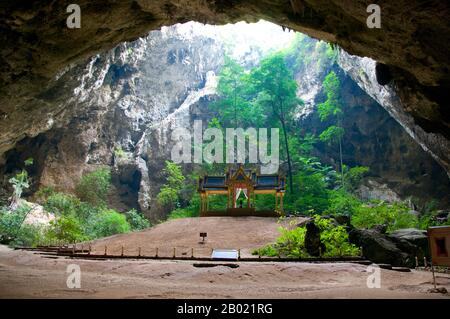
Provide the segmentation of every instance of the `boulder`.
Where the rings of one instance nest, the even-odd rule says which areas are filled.
[[[350,218],[350,216],[341,214],[343,215],[338,215],[334,218],[336,222],[340,225],[344,226],[351,227]]]
[[[373,229],[352,229],[349,233],[349,241],[358,246],[362,247],[364,257],[376,263],[390,264],[394,266],[414,266],[414,257],[409,256],[408,253],[404,252],[398,247],[394,241],[387,236]]]
[[[412,228],[407,229],[401,229],[388,234],[383,234],[377,229],[352,229],[349,233],[349,241],[354,244],[362,247],[364,256],[373,262],[378,263],[387,263],[394,266],[405,267],[415,267],[415,257],[421,260],[425,257],[429,257],[428,241],[426,231]]]
[[[426,230],[421,230],[413,228],[403,229],[397,230],[389,234],[389,238],[396,242],[397,246],[401,249],[414,257],[417,256],[420,261],[424,257],[429,257],[429,246],[427,234]]]
[[[320,237],[320,229],[315,225],[314,221],[310,221],[306,224],[305,245],[306,251],[312,256],[319,257],[321,252],[325,252],[325,245],[321,242]]]
[[[49,226],[51,221],[55,220],[55,216],[51,213],[48,212],[44,210],[43,206],[40,205],[36,203],[28,202],[24,200],[21,200],[21,205],[26,205],[30,207],[31,209],[29,213],[27,215],[23,223],[25,224],[34,225]]]
[[[382,234],[385,234],[387,230],[387,225],[385,224],[379,224],[381,225],[376,225],[372,227],[372,229]]]

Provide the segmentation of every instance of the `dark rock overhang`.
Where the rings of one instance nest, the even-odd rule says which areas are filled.
[[[83,61],[94,54],[107,50],[124,41],[132,40],[162,26],[193,20],[213,24],[221,24],[243,20],[252,21],[264,19],[340,46],[351,54],[371,57],[389,68],[389,80],[395,81],[400,96],[404,101],[404,110],[413,116],[416,124],[427,132],[439,134],[450,140],[450,117],[447,103],[450,86],[450,26],[448,18],[450,14],[450,4],[445,1],[433,1],[405,0],[380,2],[382,29],[369,29],[366,24],[368,6],[372,1],[311,0],[246,0],[242,1],[228,0],[205,1],[201,0],[180,0],[152,1],[147,0],[125,1],[102,0],[98,1],[81,0],[76,2],[81,8],[82,20],[80,29],[68,29],[66,25],[67,13],[66,8],[73,1],[48,1],[4,0],[0,5],[0,33],[2,45],[0,56],[0,154],[11,148],[16,142],[26,136],[33,136],[46,129],[46,121],[52,112],[51,105],[46,106],[47,86],[56,75],[72,64]],[[409,102],[417,93],[422,101],[411,107]],[[439,154],[444,162],[450,163],[450,154]],[[38,111],[32,102],[38,100],[43,106]]]

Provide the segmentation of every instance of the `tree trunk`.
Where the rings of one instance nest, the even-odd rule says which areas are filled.
[[[344,180],[343,163],[342,146],[342,137],[339,137],[339,146],[340,160],[341,178],[341,185],[343,189],[344,187]]]

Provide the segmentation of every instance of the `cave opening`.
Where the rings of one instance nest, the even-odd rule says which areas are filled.
[[[366,276],[377,280],[377,270],[407,272],[423,261],[427,267],[431,253],[426,231],[435,226],[445,231],[450,223],[450,139],[447,107],[449,79],[448,5],[438,1],[356,2],[303,0],[277,1],[103,1],[96,4],[80,0],[72,14],[59,2],[2,5],[0,33],[5,44],[0,54],[0,243],[33,251],[9,250],[0,244],[1,276],[7,286],[0,293],[44,295],[67,293],[55,272],[39,272],[40,281],[31,280],[34,271],[68,264],[67,274],[71,266],[83,267],[83,277],[83,296],[99,295],[120,296],[270,296],[328,296],[322,286],[333,282],[332,296],[374,296]],[[423,294],[429,282],[417,270],[399,277],[391,273],[376,296],[410,296]],[[215,260],[223,252],[243,267],[227,270]],[[197,259],[216,266],[213,272],[199,272],[191,267]],[[439,234],[436,255],[444,258],[445,243]],[[116,279],[101,283],[108,271]],[[345,276],[334,278],[336,265]],[[197,279],[199,284],[195,293],[190,290]],[[40,256],[56,259],[48,264]],[[81,19],[68,23],[77,13]],[[26,293],[20,280],[27,282]]]
[[[365,199],[409,199],[412,207],[425,206],[428,201],[439,201],[439,207],[445,207],[449,202],[448,194],[449,184],[444,171],[403,129],[381,105],[375,91],[380,88],[368,88],[367,78],[371,76],[378,85],[387,86],[392,82],[392,73],[389,67],[369,59],[352,56],[337,47],[262,20],[257,23],[242,22],[219,26],[207,25],[192,21],[163,28],[133,42],[124,42],[111,50],[91,58],[60,75],[47,98],[72,94],[60,83],[69,83],[73,91],[72,101],[62,104],[78,106],[65,129],[55,128],[34,138],[26,138],[7,154],[4,173],[9,176],[21,169],[24,155],[36,152],[44,153],[51,144],[55,155],[50,159],[40,159],[31,175],[35,181],[33,190],[25,194],[31,195],[41,187],[54,187],[58,190],[73,192],[80,177],[104,165],[113,168],[112,181],[116,194],[110,196],[109,202],[118,210],[135,209],[145,212],[152,219],[164,218],[174,207],[164,208],[156,200],[166,184],[165,161],[170,160],[171,134],[179,127],[191,130],[195,121],[203,121],[206,128],[216,124],[247,128],[257,123],[247,119],[256,114],[246,113],[246,109],[224,111],[213,107],[229,87],[219,87],[221,78],[227,76],[223,70],[228,67],[228,72],[240,72],[246,78],[269,56],[282,54],[286,65],[297,87],[295,94],[300,102],[289,115],[292,119],[291,134],[302,139],[302,147],[311,148],[310,155],[342,175],[344,168],[370,167],[358,196]],[[329,74],[335,75],[341,107],[331,112],[342,112],[344,116],[331,119],[319,107],[327,104],[327,96],[334,93],[324,90]],[[337,128],[344,132],[345,138],[339,148],[332,145],[333,133],[327,142],[325,135],[327,128]],[[178,200],[184,206],[189,205],[193,191],[183,190],[184,196]],[[246,96],[253,93],[240,92],[239,103],[254,103]],[[197,169],[195,163],[183,166],[183,174],[189,174]],[[287,173],[286,160],[283,149],[280,170]],[[42,141],[42,136],[52,136],[59,131],[57,140]],[[25,149],[19,145],[31,143],[41,146]],[[258,114],[261,118],[270,116],[265,108]],[[219,116],[229,118],[220,123]],[[68,175],[67,170],[76,171]]]

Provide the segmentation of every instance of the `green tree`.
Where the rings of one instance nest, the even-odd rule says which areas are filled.
[[[79,183],[76,187],[75,191],[80,200],[84,201],[96,206],[101,205],[105,205],[106,203],[111,184],[111,172],[110,168],[102,168],[94,171],[90,173],[83,175]]]
[[[179,194],[184,182],[185,178],[182,173],[180,166],[170,161],[165,161],[165,168],[162,173],[166,176],[166,182],[161,188],[157,198],[158,203],[171,209],[176,208],[179,198]]]
[[[15,210],[11,210],[4,208],[0,210],[0,236],[2,241],[9,242],[17,237],[25,220],[32,208],[27,205],[20,205]]]
[[[24,169],[22,169],[22,171],[13,177],[9,179],[9,183],[13,186],[13,193],[11,197],[10,208],[12,210],[16,209],[23,192],[23,190],[29,188],[29,183],[28,172]],[[33,165],[33,158],[29,158],[24,161],[24,166],[29,166]]]
[[[132,230],[142,230],[147,228],[150,227],[150,223],[148,219],[144,217],[141,213],[137,212],[135,209],[131,209],[131,210],[125,213],[126,217],[127,220],[130,225]]]
[[[229,56],[225,56],[224,66],[223,66],[219,75],[218,92],[219,99],[210,106],[218,113],[220,125],[223,127],[240,127],[247,126],[251,123],[255,122],[255,118],[249,115],[249,113],[257,114],[252,109],[248,99],[248,87],[244,68],[231,58]],[[213,127],[218,127],[217,122]]]
[[[292,73],[287,66],[285,62],[285,56],[281,53],[276,53],[262,60],[259,67],[253,70],[250,75],[249,80],[252,84],[257,95],[254,101],[256,105],[260,105],[266,110],[269,115],[269,120],[278,121],[281,127],[284,141],[284,147],[288,166],[289,188],[290,192],[293,192],[293,173],[289,142],[289,130],[293,113],[297,106],[303,103],[296,95],[297,89],[297,83],[294,78]]]
[[[95,238],[111,236],[111,235],[129,232],[131,228],[130,224],[128,223],[125,215],[117,212],[112,209],[104,209],[97,215],[91,217],[90,224],[87,231],[91,238]]]
[[[71,243],[86,240],[87,238],[83,233],[83,228],[79,220],[76,216],[72,215],[61,215],[54,220],[50,222],[50,227],[46,235],[47,240],[53,241],[55,240],[67,242]]]
[[[332,125],[322,132],[319,137],[321,141],[331,144],[337,143],[339,147],[339,155],[341,179],[341,185],[343,188],[345,184],[344,179],[344,170],[342,148],[342,142],[345,131],[341,124],[342,120],[342,107],[340,95],[340,81],[334,71],[331,71],[325,78],[323,85],[323,90],[327,97],[326,100],[318,105],[318,110],[320,121],[326,121],[330,119],[334,119],[337,125]]]

